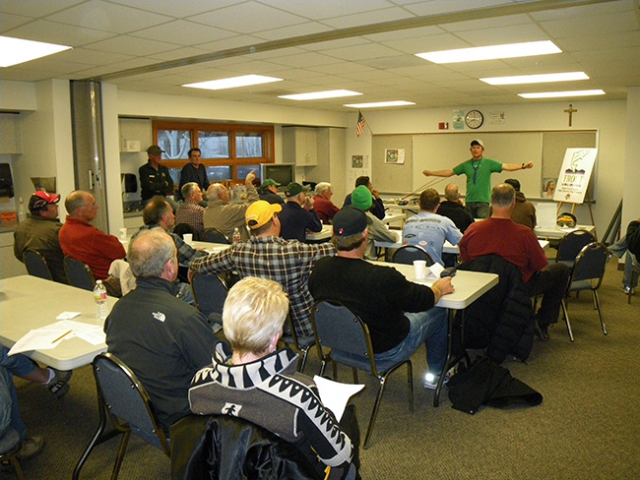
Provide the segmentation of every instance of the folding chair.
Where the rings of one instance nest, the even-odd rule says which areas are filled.
[[[306,345],[301,345],[299,338],[295,329],[293,321],[289,312],[286,318],[286,329],[283,336],[282,341],[286,346],[292,346],[302,354],[296,370],[302,373],[304,370],[308,356],[308,352],[314,344],[313,342]]]
[[[567,299],[571,292],[579,292],[584,290],[588,290],[592,291],[594,304],[594,309],[598,310],[599,317],[604,336],[607,332],[603,318],[599,299],[597,291],[602,283],[607,263],[611,259],[611,254],[604,243],[592,242],[583,248],[577,256],[570,279],[567,291]],[[570,339],[573,343],[574,339],[567,311],[566,300],[563,300],[561,305]]]
[[[223,306],[227,296],[228,288],[226,282],[216,275],[207,275],[196,273],[192,279],[191,286],[196,308],[202,312],[210,323],[222,325],[222,316]]]
[[[583,230],[576,230],[565,235],[560,241],[556,256],[556,262],[564,263],[570,267],[573,267],[577,256],[586,245],[596,241],[594,237],[590,232]]]
[[[630,285],[632,285],[637,284],[638,280],[640,277],[640,267],[634,267],[632,272],[631,274]],[[630,288],[627,293],[628,299],[628,304],[632,303],[631,302],[631,297],[632,297],[634,293],[634,289]],[[627,251],[627,255],[632,255],[632,253]]]
[[[70,285],[79,288],[92,291],[95,285],[94,277],[88,265],[81,261],[66,255],[64,258],[64,268]]]
[[[368,448],[371,435],[385,389],[388,377],[402,365],[407,364],[409,395],[409,408],[413,413],[413,381],[412,362],[408,360],[395,364],[385,372],[381,372],[377,368],[368,327],[360,318],[343,305],[326,301],[320,301],[315,304],[312,311],[312,322],[316,344],[321,363],[320,375],[323,375],[327,363],[332,360],[334,364],[334,379],[337,373],[336,362],[352,367],[355,381],[357,382],[357,368],[378,379],[379,386],[365,437],[364,448]],[[325,354],[324,347],[329,348],[330,352]]]
[[[221,231],[216,228],[213,227],[205,229],[206,241],[211,243],[230,244],[232,243]]]
[[[41,253],[35,250],[27,249],[23,255],[23,261],[29,274],[30,275],[49,280],[54,280],[45,258]]]
[[[133,372],[121,361],[110,353],[106,352],[97,355],[92,363],[97,386],[100,420],[98,428],[76,467],[73,474],[74,479],[78,478],[81,469],[95,445],[99,444],[115,435],[123,435],[112,472],[111,479],[116,480],[125,454],[130,434],[133,433],[170,456],[170,448],[164,433],[158,426],[151,409],[149,397],[146,391]],[[116,431],[104,434],[107,416],[110,420]]]
[[[428,267],[435,263],[433,259],[428,252],[420,247],[412,245],[406,245],[394,251],[391,261],[395,263],[408,264],[412,264],[416,260],[425,260]]]

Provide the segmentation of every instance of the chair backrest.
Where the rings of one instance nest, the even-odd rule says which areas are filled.
[[[132,432],[169,455],[170,449],[163,431],[158,426],[151,410],[149,397],[144,388],[135,375],[124,363],[111,353],[105,352],[96,356],[93,362],[94,374],[101,398],[106,407],[112,422],[116,425],[128,425]]]
[[[378,376],[368,327],[361,319],[345,306],[338,302],[318,301],[312,309],[312,325],[320,359],[326,358],[322,347],[338,350],[343,358],[347,356],[354,356],[354,364],[358,364],[358,367],[370,371],[373,375]],[[363,365],[363,358],[367,360],[370,365]]]
[[[192,279],[191,286],[196,308],[204,314],[210,322],[222,324],[222,314],[223,306],[227,296],[228,288],[226,283],[219,277],[215,275],[207,275],[196,273]]]
[[[595,241],[594,237],[590,232],[583,230],[576,230],[565,235],[561,240],[558,246],[558,250],[556,256],[556,262],[566,262],[572,264],[574,263],[578,255],[585,246]]]
[[[95,281],[92,273],[88,265],[81,261],[73,258],[68,255],[64,257],[64,267],[69,283],[69,285],[87,290],[92,291],[95,285]]]
[[[571,283],[587,280],[597,280],[597,282],[592,289],[598,289],[602,281],[606,268],[606,264],[611,257],[611,253],[603,243],[593,242],[583,248],[578,255],[573,270],[571,278]]]
[[[232,243],[229,238],[224,235],[221,231],[216,228],[205,228],[206,241],[211,243],[230,244]]]
[[[24,253],[23,260],[29,274],[30,275],[49,280],[54,280],[45,258],[39,251],[27,249]]]
[[[395,263],[408,264],[413,264],[413,261],[418,260],[425,260],[428,267],[435,263],[429,253],[420,247],[412,245],[405,245],[394,252],[391,261]]]
[[[197,233],[194,228],[190,225],[186,223],[181,223],[173,226],[173,233],[177,235],[182,239],[184,239],[184,234],[193,234],[193,240],[200,240]]]

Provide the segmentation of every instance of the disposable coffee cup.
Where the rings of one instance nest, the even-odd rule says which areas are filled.
[[[119,231],[119,238],[122,240],[126,240],[127,236],[127,228],[120,228]]]
[[[426,278],[426,261],[424,260],[416,260],[413,262],[415,273],[415,278],[419,280],[419,279],[423,279]]]
[[[184,234],[183,237],[184,242],[190,245],[193,243],[193,234]]]

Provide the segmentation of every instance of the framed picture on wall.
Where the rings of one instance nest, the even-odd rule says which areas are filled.
[[[352,168],[363,168],[363,156],[361,155],[353,155],[352,158]]]
[[[405,154],[405,149],[385,149],[385,163],[394,164],[404,164]]]

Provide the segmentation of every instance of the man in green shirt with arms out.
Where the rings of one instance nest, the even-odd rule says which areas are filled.
[[[466,205],[472,214],[474,218],[488,218],[490,215],[489,203],[491,194],[491,174],[495,172],[499,173],[503,171],[513,171],[532,168],[533,162],[518,164],[504,164],[488,158],[483,158],[484,146],[483,142],[478,139],[474,139],[471,143],[471,150],[472,158],[462,163],[451,169],[436,171],[424,170],[423,175],[428,176],[447,177],[464,174],[467,176],[467,190],[465,200]]]

